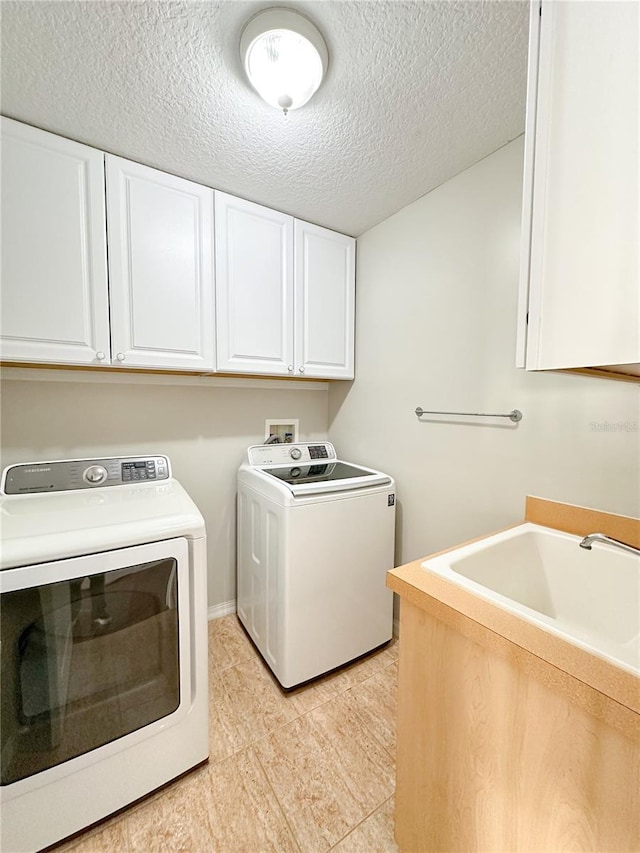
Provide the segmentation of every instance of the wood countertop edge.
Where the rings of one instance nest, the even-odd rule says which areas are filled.
[[[538,660],[527,662],[540,675],[541,666],[546,663],[557,670],[556,675],[547,674],[546,679],[565,681],[564,688],[574,694],[578,691],[591,710],[605,699],[608,706],[605,721],[618,717],[626,732],[632,727],[638,735],[640,710],[640,679],[629,673],[579,648],[437,576],[422,569],[421,564],[425,560],[452,551],[502,531],[495,531],[390,570],[387,574],[387,586],[412,604],[467,632],[476,630],[463,622],[470,620],[480,626],[481,641],[496,644],[496,636],[520,650],[511,649],[509,654],[522,658],[523,653]],[[593,523],[599,531],[635,544],[635,535],[640,535],[640,520],[528,497],[524,523],[528,521],[579,535],[587,526],[586,532],[594,532]],[[552,525],[547,520],[556,518],[556,523]],[[602,696],[589,695],[589,690]],[[513,529],[517,524],[503,529]]]
[[[458,604],[445,604],[440,595],[427,593],[413,582],[410,574],[406,577],[399,575],[395,568],[388,573],[387,586],[399,594],[404,602],[423,611],[445,623],[480,645],[491,649],[501,657],[511,661],[526,673],[580,705],[584,710],[620,731],[635,742],[640,743],[640,713],[637,700],[633,702],[624,701],[626,691],[622,691],[622,702],[608,683],[605,690],[593,685],[593,679],[580,678],[571,672],[568,664],[554,662],[550,653],[537,654],[524,642],[519,642],[499,625],[485,623],[493,621],[489,611],[489,619],[484,620],[476,613],[470,615]],[[546,634],[541,630],[501,610],[500,614],[534,629],[537,633]],[[399,568],[427,574],[420,566],[420,561]],[[500,610],[485,601],[490,612]],[[402,608],[400,614],[401,625],[400,642],[402,650]],[[623,671],[603,663],[609,668],[626,675]],[[454,587],[443,579],[442,584]],[[457,587],[454,592],[466,592]],[[467,598],[475,598],[471,594],[466,593]],[[601,661],[583,653],[592,660]],[[560,645],[569,645],[559,640]],[[638,681],[632,676],[628,676],[633,681]],[[636,687],[632,694],[639,693]]]

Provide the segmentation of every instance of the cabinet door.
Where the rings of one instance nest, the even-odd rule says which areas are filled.
[[[311,377],[350,379],[354,377],[354,315],[355,293],[355,239],[305,222],[295,220],[296,317],[296,372]]]
[[[293,375],[293,217],[216,191],[215,214],[217,347],[217,366],[219,371],[253,374]]]
[[[214,369],[213,222],[213,189],[107,154],[107,199],[112,342],[113,362],[125,367],[167,368],[202,371]]]
[[[0,324],[3,359],[41,363],[100,364],[109,362],[109,328],[104,195],[104,155],[99,151],[14,121],[2,118],[2,314]]]
[[[640,363],[640,294],[638,274],[639,133],[638,2],[545,2],[541,16],[533,163],[533,196],[531,226],[529,317],[526,366],[530,369]]]

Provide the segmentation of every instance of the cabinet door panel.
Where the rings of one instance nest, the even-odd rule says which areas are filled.
[[[109,361],[109,332],[104,201],[104,156],[102,152],[11,120],[2,118],[2,316],[1,321],[2,357],[9,360],[99,365]]]
[[[214,369],[213,224],[213,190],[171,175],[107,154],[107,182],[112,339],[114,363],[129,366],[191,370],[210,370]]]
[[[355,290],[355,239],[296,219],[295,226],[296,287],[296,370],[308,377],[349,379],[354,377],[354,312]]]
[[[622,2],[563,3],[544,3],[541,22],[532,217],[530,291],[527,367],[533,369],[592,366],[640,361],[640,293],[638,275],[639,136],[638,4]]]
[[[220,371],[260,374],[288,375],[293,365],[293,217],[216,191],[216,292],[217,314],[217,366]]]

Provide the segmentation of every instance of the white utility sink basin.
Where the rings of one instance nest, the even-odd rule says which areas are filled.
[[[579,547],[580,537],[530,523],[524,524],[424,561],[422,568],[527,621],[635,675],[640,677],[640,557],[596,542],[590,551]]]

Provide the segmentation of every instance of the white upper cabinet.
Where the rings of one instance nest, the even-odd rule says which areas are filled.
[[[203,371],[214,370],[213,208],[213,189],[107,154],[107,202],[111,312],[112,361],[124,367],[162,368]]]
[[[2,119],[2,270],[1,355],[5,360],[37,363],[76,364],[127,368],[346,379],[354,376],[355,239],[297,220],[293,217],[7,119]]]
[[[2,293],[0,330],[2,358],[17,361],[70,364],[104,364],[109,362],[109,326],[104,199],[104,156],[102,152],[14,121],[2,118]]]
[[[635,2],[562,2],[543,0],[541,17],[536,2],[532,7],[527,132],[525,151],[525,183],[518,364],[533,369],[617,366],[623,372],[636,372],[640,364],[640,287],[638,274],[640,141],[639,136],[639,4]]]
[[[216,295],[217,325],[217,366],[219,371],[253,374],[290,375],[294,373],[293,305],[293,217],[220,192],[215,193]]]
[[[219,371],[272,375],[295,375],[299,377],[348,379],[353,377],[354,349],[355,243],[352,238],[301,221],[259,205],[216,192],[216,251],[217,365]]]
[[[295,224],[295,311],[296,315],[295,330],[296,369],[298,374],[313,377],[352,379],[354,373],[355,239],[296,219]]]

